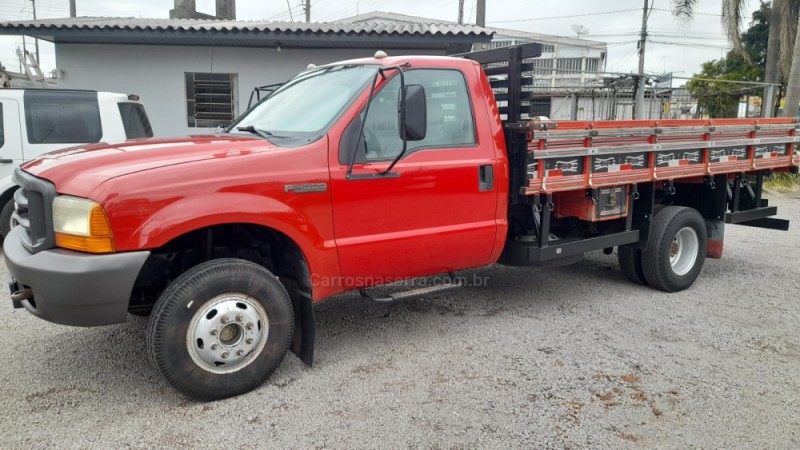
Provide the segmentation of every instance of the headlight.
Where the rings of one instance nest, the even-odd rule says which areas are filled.
[[[56,245],[63,248],[94,253],[108,253],[115,251],[113,236],[109,221],[102,207],[96,202],[86,199],[64,195],[55,198],[53,204],[53,217]]]

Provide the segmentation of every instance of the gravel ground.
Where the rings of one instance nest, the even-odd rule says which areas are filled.
[[[468,277],[488,277],[488,286],[471,287],[392,305],[374,304],[346,295],[319,306],[316,367],[309,369],[291,356],[262,388],[238,398],[206,404],[185,400],[163,383],[145,355],[144,320],[135,317],[125,324],[91,330],[51,325],[5,303],[0,307],[2,355],[0,370],[0,446],[10,448],[225,447],[409,447],[442,448],[463,447],[798,448],[800,444],[800,309],[795,282],[800,274],[796,256],[800,250],[800,194],[773,197],[783,216],[795,222],[789,233],[730,226],[723,260],[708,260],[698,282],[688,291],[670,295],[625,282],[613,256],[594,254],[574,266],[557,269],[491,267],[464,273]]]

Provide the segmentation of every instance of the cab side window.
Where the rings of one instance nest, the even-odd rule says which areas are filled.
[[[119,103],[118,105],[127,139],[132,139],[153,137],[153,133],[151,125],[144,109],[143,105],[135,103]]]
[[[425,139],[408,143],[408,151],[420,148],[441,148],[470,146],[476,143],[473,117],[465,80],[461,72],[454,70],[421,69],[405,72],[405,84],[419,84],[425,88],[427,107],[427,130]],[[399,76],[395,75],[372,100],[364,128],[365,140],[368,160],[391,160],[401,152],[403,143],[399,136],[399,123],[398,116],[400,81]]]

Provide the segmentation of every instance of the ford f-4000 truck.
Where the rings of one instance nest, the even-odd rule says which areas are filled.
[[[357,290],[370,299],[388,301],[428,293],[439,286],[379,296],[368,288],[383,283],[499,263],[513,265],[569,264],[591,251],[617,249],[622,271],[630,280],[672,293],[692,286],[707,257],[721,257],[725,225],[738,224],[781,230],[789,227],[762,196],[762,181],[771,172],[795,169],[796,123],[791,119],[542,122],[526,120],[531,68],[526,59],[538,56],[541,47],[533,44],[448,57],[377,56],[311,68],[289,81],[218,135],[88,146],[52,153],[24,165],[16,173],[16,226],[3,243],[14,305],[52,322],[82,327],[125,322],[128,314],[148,315],[147,350],[163,378],[189,397],[210,400],[244,393],[260,385],[291,351],[311,365],[315,335],[313,304],[343,291]]]

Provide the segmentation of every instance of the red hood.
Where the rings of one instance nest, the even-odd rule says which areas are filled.
[[[276,147],[266,140],[245,136],[221,135],[223,136],[196,136],[168,139],[150,139],[136,140],[114,145],[99,144],[69,148],[49,153],[22,165],[24,170],[38,177],[50,180],[55,184],[58,192],[85,197],[95,188],[107,180],[124,175],[166,166],[214,158],[224,158],[264,151]]]

